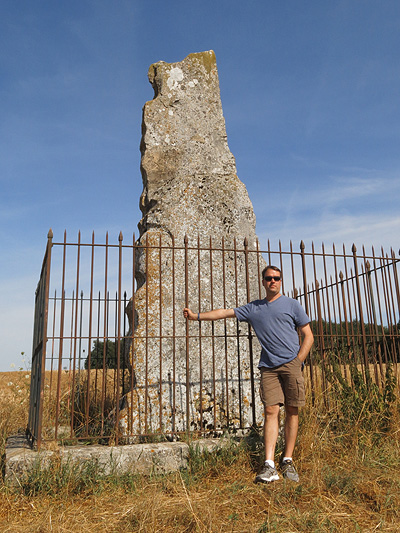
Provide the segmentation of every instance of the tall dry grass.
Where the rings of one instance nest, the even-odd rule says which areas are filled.
[[[29,400],[30,372],[26,371],[14,371],[10,372],[0,372],[0,449],[2,456],[4,453],[6,440],[8,436],[26,428],[28,416]]]
[[[260,436],[252,434],[244,446],[228,448],[214,455],[201,454],[192,447],[190,470],[162,477],[114,476],[105,477],[94,463],[80,472],[60,466],[56,460],[48,471],[37,472],[16,490],[0,485],[0,531],[110,532],[251,532],[400,531],[400,405],[398,399],[384,400],[383,393],[372,401],[376,391],[344,390],[337,385],[329,406],[324,405],[323,398],[317,396],[314,408],[310,401],[301,413],[301,426],[295,460],[301,477],[300,484],[295,484],[282,480],[269,485],[254,485],[253,480],[262,456]],[[1,392],[0,423],[2,453],[6,436],[26,424],[26,380],[23,373],[0,375]]]

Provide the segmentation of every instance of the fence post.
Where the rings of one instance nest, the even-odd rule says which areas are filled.
[[[90,295],[89,306],[88,329],[88,345],[87,365],[88,371],[87,375],[86,392],[85,417],[85,436],[89,436],[89,424],[90,402],[91,371],[91,354],[92,332],[93,299],[94,285],[94,271],[95,249],[95,235],[93,230],[92,235],[91,249],[90,272]]]
[[[135,358],[135,314],[136,302],[135,298],[136,296],[136,249],[138,245],[135,238],[135,234],[133,231],[132,240],[132,296],[130,300],[131,308],[131,340],[130,338],[131,347],[128,351],[128,368],[130,368],[130,402],[133,407],[133,397],[134,389],[136,386],[136,377],[135,373],[136,369],[134,364]],[[129,424],[130,431],[133,433],[133,408],[130,409]]]
[[[302,265],[303,286],[303,290],[305,306],[305,311],[308,316],[310,316],[309,307],[307,287],[307,280],[305,258],[305,245],[303,241],[301,241],[300,246]],[[315,388],[314,379],[313,364],[312,349],[311,349],[308,357],[309,357],[310,362],[309,366],[310,372],[311,391],[312,397],[312,403],[314,406],[315,400]]]
[[[145,237],[145,274],[146,278],[145,291],[145,303],[146,307],[145,328],[145,382],[144,387],[145,391],[144,422],[144,427],[146,436],[148,432],[148,405],[149,401],[148,392],[148,372],[149,332],[149,315],[148,311],[149,307],[149,284],[150,280],[149,269],[149,234],[150,233],[146,232]]]
[[[342,271],[340,271],[339,276],[341,288],[341,292],[343,308],[345,325],[346,337],[347,357],[348,358],[344,360],[343,365],[344,374],[346,381],[348,381],[347,370],[347,365],[350,360],[350,355],[351,349],[349,329],[346,302],[344,286],[344,276]],[[339,304],[339,298],[338,300],[338,306]]]
[[[75,391],[76,377],[76,368],[77,346],[78,322],[79,298],[79,286],[80,264],[80,256],[81,248],[80,244],[81,238],[81,232],[78,230],[77,256],[76,277],[76,285],[75,294],[76,294],[74,318],[74,342],[73,357],[72,380],[72,390]],[[72,394],[71,403],[71,420],[70,422],[71,436],[73,433],[75,414],[75,404],[76,398],[74,394]],[[78,378],[79,380],[79,373]]]
[[[163,370],[162,363],[163,362],[162,345],[163,316],[162,309],[163,311],[162,289],[163,285],[162,274],[162,234],[160,231],[159,235],[158,264],[159,269],[158,271],[159,277],[158,281],[159,285],[158,289],[159,291],[159,425],[159,429],[162,433],[163,422],[162,415],[162,387],[163,383],[162,381],[163,377],[162,374]]]
[[[371,266],[369,262],[370,261],[367,261],[365,266],[366,268],[366,272],[370,297],[372,314],[374,329],[377,341],[379,341],[376,313],[375,302],[371,277]]]
[[[394,251],[392,250],[392,256],[393,264],[392,262],[393,268],[393,272],[395,284],[397,301],[398,305],[399,313],[400,311],[400,297],[399,282],[397,270],[396,265],[398,261],[396,259]],[[397,345],[399,348],[399,331],[400,321],[399,319],[399,323],[395,325],[395,333],[397,340]],[[395,369],[395,374],[397,378],[397,362],[396,360]],[[400,255],[400,251],[399,249],[399,253]]]
[[[253,353],[252,332],[251,327],[248,323],[249,354],[250,362],[251,393],[252,401],[252,410],[253,426],[256,426],[255,396],[254,373]],[[250,302],[250,285],[249,274],[248,241],[247,236],[244,241],[245,263],[246,277],[246,281],[247,301]]]
[[[200,418],[199,417],[200,422],[199,426],[201,431],[203,428],[203,372],[202,335],[202,331],[201,320],[198,323],[198,331],[199,339],[198,343],[199,349],[199,382]],[[201,287],[202,283],[201,274],[201,266],[200,237],[201,236],[197,235],[197,280],[198,302],[198,311],[200,314],[202,305],[201,296]]]
[[[241,364],[240,341],[240,331],[239,322],[240,321],[236,320],[236,334],[237,350],[238,372],[238,392],[239,414],[240,428],[243,429],[242,406],[242,398],[241,375]],[[238,292],[238,277],[237,254],[237,242],[235,236],[234,241],[234,260],[235,282],[235,307],[239,307]]]
[[[212,392],[213,400],[213,422],[215,428],[216,426],[216,409],[217,405],[216,400],[216,375],[215,342],[215,326],[214,321],[211,322],[212,350],[212,386],[213,394]],[[214,307],[214,292],[213,269],[213,248],[212,237],[210,237],[209,242],[210,280],[210,305],[212,310]]]
[[[123,235],[120,231],[118,239],[118,277],[117,318],[117,372],[116,381],[117,385],[116,390],[116,420],[119,421],[120,401],[120,379],[121,375],[120,371],[121,361],[121,311],[122,289],[122,249]],[[116,432],[116,446],[119,442],[119,435],[120,429],[117,425]]]
[[[395,284],[397,301],[399,310],[400,312],[400,293],[398,276],[396,266],[397,261],[395,255],[395,253],[392,249],[392,254],[391,252],[392,258],[393,272]],[[399,249],[399,253],[400,255],[400,251]]]
[[[326,370],[325,366],[326,360],[325,344],[323,323],[322,316],[320,297],[320,284],[316,278],[315,280],[315,286],[316,298],[317,310],[318,328],[320,341],[319,344],[319,349],[321,357],[321,368],[322,374],[323,392],[322,390],[325,405],[328,406],[328,400],[326,394],[327,389],[326,376]]]
[[[61,301],[60,331],[59,348],[58,365],[57,386],[56,401],[55,430],[55,440],[57,440],[58,434],[59,419],[60,407],[61,385],[62,369],[63,349],[64,337],[64,324],[65,302],[65,279],[66,257],[66,230],[64,233],[63,253],[62,276]]]
[[[366,267],[367,279],[371,305],[373,325],[373,331],[371,337],[372,337],[374,352],[378,355],[378,359],[380,374],[380,382],[383,389],[384,385],[384,375],[382,358],[378,326],[373,288],[371,276],[371,264],[367,260]],[[376,367],[376,360],[375,362],[375,369]]]
[[[305,310],[307,315],[309,315],[309,305],[308,301],[307,284],[306,268],[305,261],[305,245],[303,241],[301,241],[300,246],[302,262],[303,287],[303,291],[305,303]]]
[[[176,415],[176,313],[175,296],[176,292],[175,281],[175,239],[173,234],[171,235],[172,257],[172,321],[173,350],[172,391],[172,434],[174,434],[176,429],[175,425],[176,421],[175,417]]]
[[[186,429],[188,437],[189,433],[190,424],[189,420],[190,416],[189,402],[190,398],[189,391],[190,382],[189,367],[189,320],[186,320]],[[188,288],[188,237],[186,234],[184,237],[184,250],[185,256],[184,255],[185,282],[185,307],[189,307]]]
[[[356,284],[357,296],[359,311],[359,315],[362,338],[365,371],[366,373],[366,385],[369,386],[369,375],[368,356],[366,338],[365,326],[363,317],[362,304],[361,292],[360,288],[358,268],[357,257],[356,253],[357,251],[355,244],[353,244],[352,249],[353,255],[355,276]]]

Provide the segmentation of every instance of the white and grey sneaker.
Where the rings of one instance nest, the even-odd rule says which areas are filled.
[[[280,463],[280,467],[283,477],[290,480],[295,482],[299,482],[299,476],[293,463],[290,459],[286,459],[288,460],[283,461]]]
[[[255,483],[269,483],[273,481],[279,480],[279,476],[277,471],[275,467],[271,467],[268,463],[265,463],[262,469],[255,479]]]

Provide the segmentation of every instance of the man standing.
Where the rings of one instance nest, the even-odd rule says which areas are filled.
[[[248,322],[252,326],[261,345],[261,355],[258,367],[261,373],[260,394],[264,407],[264,429],[265,463],[260,473],[256,476],[255,481],[267,483],[280,479],[275,464],[275,449],[279,431],[279,420],[280,406],[285,405],[285,448],[280,460],[280,467],[283,477],[298,482],[299,478],[292,459],[298,431],[299,417],[298,411],[305,403],[304,378],[302,374],[303,364],[310,350],[314,340],[310,325],[310,320],[298,302],[281,294],[281,270],[271,264],[262,271],[262,281],[267,296],[261,300],[256,300],[245,305],[234,309],[218,309],[195,314],[188,308],[184,308],[184,317],[190,320],[216,320],[235,317],[240,321]],[[303,338],[300,346],[298,330]]]

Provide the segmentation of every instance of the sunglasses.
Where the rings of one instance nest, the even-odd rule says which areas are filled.
[[[271,282],[273,280],[277,282],[281,280],[281,277],[279,276],[264,276],[264,280],[268,282]]]

